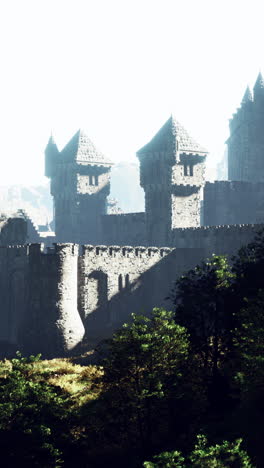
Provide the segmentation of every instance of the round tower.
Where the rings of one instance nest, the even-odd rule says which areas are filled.
[[[58,161],[59,153],[57,146],[54,140],[52,135],[51,135],[45,150],[45,176],[50,178],[55,176]]]
[[[71,351],[82,341],[85,332],[83,324],[77,308],[78,298],[78,283],[77,279],[78,271],[78,246],[73,244],[55,244],[55,255],[57,270],[56,295],[56,318],[55,323],[50,325],[55,327],[57,338],[57,343],[58,349],[62,349],[63,352],[67,352]]]
[[[77,308],[78,280],[78,246],[71,244],[55,244],[54,249],[49,249],[48,253],[43,253],[43,247],[39,244],[30,244],[28,251],[28,266],[26,278],[28,303],[24,315],[21,320],[21,324],[19,332],[19,344],[24,354],[36,354],[40,353],[45,357],[62,356],[73,351],[82,340],[85,332],[83,324]]]

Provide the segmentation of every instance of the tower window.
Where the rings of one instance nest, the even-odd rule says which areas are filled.
[[[125,277],[125,287],[128,288],[129,286],[129,274],[126,274]]]
[[[89,175],[89,185],[96,186],[94,185],[98,185],[98,175]]]
[[[190,164],[184,163],[184,176],[193,176],[193,164]]]

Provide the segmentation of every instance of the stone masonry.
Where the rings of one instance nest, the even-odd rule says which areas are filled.
[[[205,184],[204,199],[204,224],[210,226],[230,224],[258,223],[263,222],[264,216],[264,116],[264,80],[260,72],[252,91],[247,87],[240,106],[230,120],[230,135],[227,141],[228,153],[228,181],[220,181]]]
[[[261,163],[264,152],[262,107],[264,88],[262,77],[258,77],[254,90],[254,101],[248,90],[244,96],[241,108],[230,124],[229,155],[229,173],[236,180],[205,184],[204,173],[207,151],[192,139],[176,118],[170,117],[156,135],[137,154],[140,164],[140,183],[145,192],[145,212],[107,215],[106,208],[110,185],[111,162],[97,150],[89,138],[79,130],[60,153],[52,137],[45,151],[46,175],[51,179],[51,192],[54,198],[54,212],[56,232],[55,244],[51,247],[51,238],[44,239],[46,246],[38,243],[25,244],[29,240],[39,242],[35,229],[25,215],[0,220],[0,287],[1,309],[0,346],[9,345],[27,354],[40,352],[46,357],[54,357],[76,352],[85,338],[92,346],[100,340],[109,336],[125,321],[129,320],[132,312],[149,314],[154,306],[172,307],[169,298],[174,281],[186,271],[213,254],[226,254],[232,257],[240,247],[253,240],[256,233],[263,228],[263,199],[264,167]],[[204,217],[207,227],[201,226],[201,196],[204,189]]]

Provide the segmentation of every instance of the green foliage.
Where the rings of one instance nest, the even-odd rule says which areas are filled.
[[[262,443],[264,435],[263,425],[264,409],[263,395],[264,385],[264,232],[259,234],[254,242],[239,251],[232,269],[224,256],[215,256],[189,272],[177,282],[174,297],[175,313],[156,308],[150,317],[134,315],[130,324],[125,324],[103,347],[106,357],[101,367],[74,365],[68,358],[42,362],[40,356],[25,358],[18,354],[15,360],[0,362],[0,435],[1,461],[3,466],[54,467],[88,466],[92,468],[103,468],[107,466],[138,468],[144,462],[144,468],[254,468],[248,455],[241,447],[241,436],[247,450],[256,466],[264,466]],[[200,432],[208,434],[209,444],[205,436],[200,435],[193,450],[195,435]],[[236,441],[219,443],[223,439]]]
[[[66,415],[67,405],[64,397],[53,387],[44,382],[36,380],[34,376],[34,363],[40,360],[40,356],[24,358],[17,352],[17,358],[11,360],[11,368],[0,381],[0,445],[2,449],[1,462],[7,466],[20,466],[23,461],[24,466],[57,467],[62,465],[61,452],[56,442],[60,438],[60,431],[67,431],[64,422]]]
[[[233,325],[233,317],[232,312],[228,307],[230,297],[232,293],[232,287],[234,276],[225,256],[213,256],[213,258],[191,270],[177,281],[173,297],[175,305],[176,315],[176,321],[187,328],[191,337],[191,342],[195,352],[199,354],[204,367],[209,368],[213,368],[215,372],[220,362],[226,355],[226,351],[230,344],[230,336],[228,333]]]
[[[175,320],[186,328],[190,335],[191,354],[196,357],[197,366],[200,370],[200,376],[203,381],[203,387],[207,395],[209,407],[217,413],[227,411],[233,399],[230,383],[224,372],[224,368],[229,362],[234,351],[233,340],[233,331],[236,326],[236,317],[232,305],[233,291],[235,276],[225,256],[213,256],[207,262],[203,262],[176,282],[173,298],[175,306]]]
[[[221,445],[217,444],[213,446],[208,446],[206,436],[200,435],[197,438],[197,443],[189,458],[191,463],[189,466],[195,468],[195,467],[200,468],[253,468],[249,457],[245,451],[240,448],[243,439],[239,439],[232,443],[224,440]]]
[[[161,398],[168,390],[167,382],[173,377],[174,380],[181,379],[182,375],[182,365],[186,361],[188,354],[188,338],[185,329],[174,322],[173,313],[160,309],[154,309],[151,319],[143,316],[133,315],[133,320],[132,324],[125,324],[122,329],[115,334],[110,346],[110,353],[104,364],[105,373],[104,382],[120,386],[132,385],[131,391],[140,400],[154,397]]]
[[[254,389],[260,391],[264,390],[264,290],[259,290],[256,298],[246,299],[244,301],[244,306],[239,313],[241,325],[234,333],[234,340],[237,348],[240,361],[239,371],[237,377],[240,381],[243,392],[252,392]]]
[[[193,385],[193,371],[190,364],[188,335],[183,327],[175,323],[172,312],[168,312],[162,309],[154,309],[151,318],[133,315],[133,320],[131,324],[126,324],[117,332],[109,343],[108,356],[104,363],[103,386],[104,390],[103,397],[106,401],[109,423],[118,438],[125,443],[129,442],[145,448],[159,444],[162,438],[169,437],[171,433],[180,433],[184,426],[189,424],[189,420],[198,407],[201,398],[195,391],[195,382]]]
[[[147,461],[143,463],[143,467],[146,468],[184,468],[186,467],[185,463],[185,459],[179,451],[172,451],[170,452],[164,452],[156,456],[154,456],[154,460],[153,462]]]
[[[254,468],[249,457],[245,451],[241,449],[241,439],[236,440],[233,444],[227,441],[223,441],[221,445],[217,444],[209,447],[205,435],[197,435],[197,443],[194,449],[186,459],[182,456],[181,452],[176,451],[168,452],[164,452],[153,458],[154,462],[143,462],[143,468],[226,468]]]

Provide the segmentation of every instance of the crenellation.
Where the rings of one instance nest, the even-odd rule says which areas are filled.
[[[140,164],[140,183],[145,192],[145,212],[106,215],[107,197],[110,190],[110,172],[112,163],[98,150],[83,132],[78,131],[61,152],[51,138],[46,150],[46,175],[51,179],[51,190],[54,200],[56,238],[45,239],[45,246],[40,244],[37,230],[25,214],[9,219],[4,215],[0,220],[0,282],[1,316],[0,339],[13,344],[27,354],[41,353],[46,357],[65,355],[77,350],[84,338],[92,345],[107,337],[124,322],[130,320],[132,312],[149,313],[153,307],[172,307],[168,297],[172,283],[185,272],[213,254],[227,254],[231,258],[241,246],[253,240],[256,233],[264,228],[264,168],[263,164],[264,142],[261,108],[264,103],[264,91],[259,77],[260,89],[254,88],[254,100],[248,89],[239,108],[230,122],[229,155],[229,174],[233,175],[230,181],[205,182],[205,162],[207,151],[193,140],[181,124],[171,117],[149,143],[139,150],[137,154]],[[202,197],[204,223],[201,227],[201,211]],[[26,239],[35,241],[26,244]]]

